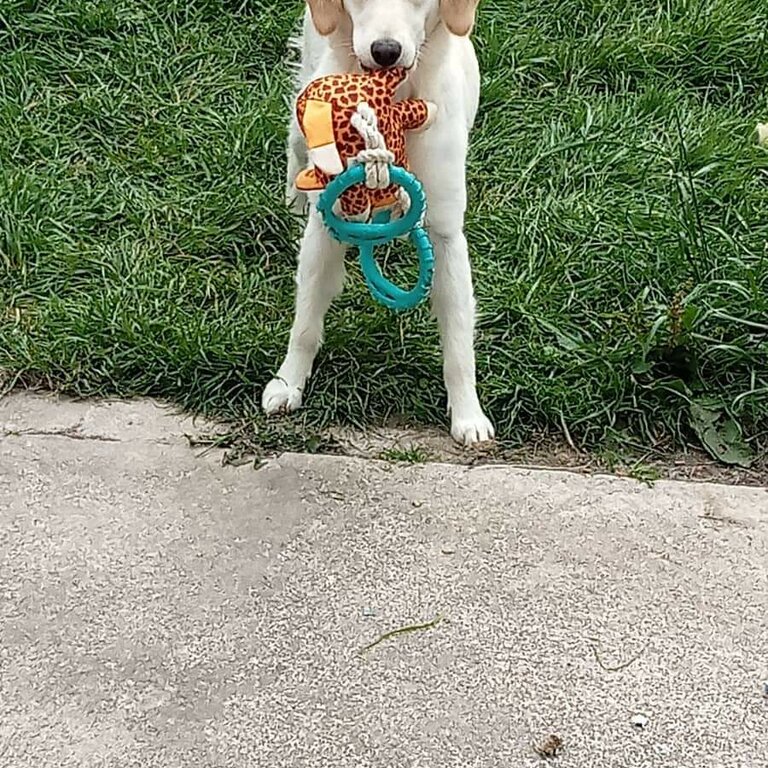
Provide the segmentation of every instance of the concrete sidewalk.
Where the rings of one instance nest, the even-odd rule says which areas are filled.
[[[396,466],[345,458],[286,455],[261,469],[222,467],[219,454],[198,457],[182,436],[196,428],[147,402],[93,405],[19,394],[0,402],[0,765],[4,768],[252,766],[256,768],[508,768],[545,764],[532,748],[556,733],[564,745],[552,764],[566,768],[645,766],[757,768],[768,765],[768,699],[762,695],[768,676],[768,490],[660,482],[651,489],[630,480],[493,467]],[[359,649],[393,629],[441,617],[433,628],[394,635],[362,654]]]

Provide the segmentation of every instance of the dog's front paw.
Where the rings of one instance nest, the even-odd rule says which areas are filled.
[[[280,413],[289,413],[296,410],[301,406],[302,398],[302,388],[295,386],[291,386],[284,380],[280,378],[274,378],[267,385],[264,390],[262,397],[262,407],[267,415],[274,415]]]
[[[466,446],[470,446],[477,443],[486,442],[494,439],[495,433],[493,425],[481,410],[476,411],[478,412],[464,415],[460,414],[454,414],[452,419],[451,430],[451,434],[454,440],[460,444]]]

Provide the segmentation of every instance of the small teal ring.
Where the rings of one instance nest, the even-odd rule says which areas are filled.
[[[434,256],[431,242],[425,230],[419,226],[411,230],[409,237],[417,251],[419,262],[419,273],[416,283],[408,290],[402,289],[384,277],[373,255],[374,246],[369,243],[359,245],[359,262],[369,290],[374,298],[389,309],[397,311],[404,311],[418,306],[430,293],[434,269]]]

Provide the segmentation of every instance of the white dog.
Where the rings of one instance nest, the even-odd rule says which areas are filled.
[[[410,68],[410,75],[398,96],[423,98],[438,105],[436,120],[427,131],[407,137],[410,167],[424,185],[427,197],[427,227],[434,246],[436,261],[431,305],[440,327],[452,437],[465,445],[492,439],[495,433],[477,397],[473,342],[475,305],[467,243],[462,229],[466,205],[465,164],[469,132],[473,124],[479,100],[479,73],[474,48],[469,39],[478,0],[307,0],[310,13],[305,16],[299,86],[326,74],[394,66]],[[264,389],[262,404],[268,414],[297,409],[322,339],[324,317],[334,297],[342,291],[344,276],[344,247],[329,236],[312,205],[301,245],[297,274],[296,311],[286,356],[277,374]],[[288,191],[293,204],[303,209],[307,201],[293,192],[293,180],[307,162],[306,148],[294,116],[289,132]]]

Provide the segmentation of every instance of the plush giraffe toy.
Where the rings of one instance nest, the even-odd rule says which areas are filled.
[[[364,73],[350,73],[326,76],[311,82],[299,96],[296,106],[297,121],[306,140],[311,166],[298,175],[294,186],[301,191],[324,190],[330,181],[356,162],[364,162],[369,159],[386,157],[387,163],[408,170],[405,132],[426,129],[432,121],[436,110],[435,105],[420,99],[395,100],[395,91],[408,75],[403,68],[396,68]],[[358,184],[344,191],[339,198],[342,215],[357,219],[375,216],[375,211],[393,207],[398,201],[396,184],[388,184],[380,188],[368,178],[366,184]],[[385,147],[376,146],[377,138],[384,141]],[[385,153],[376,155],[382,149]]]
[[[354,73],[327,76],[311,82],[297,99],[296,115],[307,145],[311,166],[298,175],[294,186],[301,191],[318,191],[317,208],[331,236],[340,241],[358,247],[360,265],[368,287],[374,298],[392,310],[405,310],[416,306],[429,295],[434,267],[433,247],[423,224],[426,206],[424,189],[416,177],[408,171],[406,152],[406,131],[425,129],[431,122],[436,112],[435,104],[415,99],[395,101],[396,90],[406,77],[406,70],[396,68],[362,74]],[[403,289],[385,278],[374,256],[374,249],[407,235],[417,252],[419,272],[416,282],[410,289]]]

